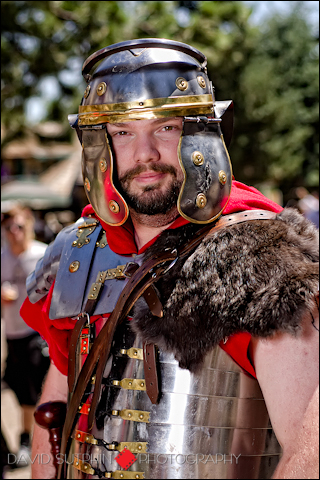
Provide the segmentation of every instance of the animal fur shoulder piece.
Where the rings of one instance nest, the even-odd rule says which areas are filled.
[[[138,300],[134,311],[133,328],[145,341],[157,344],[161,348],[173,352],[181,367],[194,371],[200,366],[206,353],[223,339],[237,332],[245,331],[257,336],[267,337],[278,331],[285,331],[294,334],[298,331],[302,315],[313,308],[319,285],[319,245],[318,230],[295,209],[286,208],[272,220],[254,220],[237,224],[209,234],[187,259],[180,259],[170,271],[156,284],[160,299],[164,307],[164,316],[160,319],[152,315],[143,299]],[[164,231],[147,253],[146,259],[167,247],[179,246],[197,230],[200,226],[189,224],[178,229]]]

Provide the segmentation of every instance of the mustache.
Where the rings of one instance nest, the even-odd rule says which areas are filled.
[[[143,165],[138,165],[135,167],[129,170],[120,178],[119,177],[119,181],[123,184],[131,180],[138,175],[144,172],[151,171],[153,171],[157,173],[168,173],[174,176],[175,177],[177,176],[177,172],[176,168],[171,165],[159,164],[155,163],[157,164],[150,164],[149,166]]]

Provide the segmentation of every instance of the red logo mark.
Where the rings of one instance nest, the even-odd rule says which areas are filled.
[[[125,447],[115,458],[115,459],[121,468],[124,468],[126,471],[137,459],[132,453],[132,452]]]

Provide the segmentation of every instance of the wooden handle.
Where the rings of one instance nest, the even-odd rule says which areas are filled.
[[[58,455],[60,452],[61,439],[62,433],[62,429],[65,421],[66,413],[66,403],[62,402],[48,402],[38,406],[34,414],[35,420],[38,425],[42,428],[48,430],[49,435],[49,439],[51,446],[51,453],[53,457],[53,464],[56,470],[56,479],[58,474]]]

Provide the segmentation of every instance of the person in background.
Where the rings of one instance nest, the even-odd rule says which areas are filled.
[[[19,452],[17,454],[17,463],[20,459],[21,466],[25,466],[30,460],[30,441],[34,420],[33,415],[45,374],[49,366],[49,361],[47,344],[36,331],[26,325],[20,315],[19,311],[26,294],[25,282],[28,275],[34,268],[37,262],[43,255],[47,245],[34,239],[34,218],[30,209],[18,204],[2,214],[1,225],[3,245],[1,251],[1,298],[2,318],[5,325],[5,331],[8,352],[6,369],[3,380],[5,384],[14,391],[22,408],[23,416],[23,421]]]

